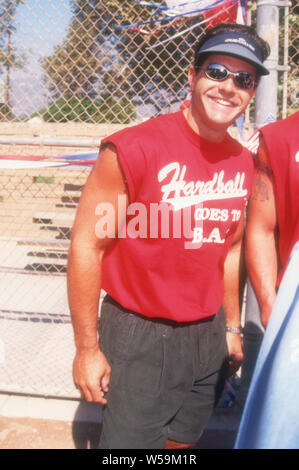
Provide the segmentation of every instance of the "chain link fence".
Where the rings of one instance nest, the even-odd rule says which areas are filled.
[[[299,7],[297,1],[291,1],[288,6],[280,10],[280,36],[279,40],[280,46],[280,63],[286,70],[281,74],[278,91],[279,103],[278,101],[279,109],[278,118],[284,118],[288,115],[298,110],[299,102],[299,22]]]
[[[0,317],[0,342],[2,346],[2,355],[0,359],[0,391],[27,393],[43,395],[75,397],[78,395],[71,379],[73,340],[66,295],[66,262],[70,231],[78,200],[89,170],[67,170],[47,168],[43,170],[1,170],[0,264],[0,296],[1,300]]]
[[[151,16],[158,10],[131,0],[115,1],[69,0],[27,0],[11,1],[0,1],[0,126],[0,249],[0,391],[78,398],[78,392],[73,386],[71,374],[74,345],[66,294],[66,261],[71,229],[80,194],[90,170],[84,163],[68,165],[74,155],[81,159],[84,152],[95,158],[101,138],[120,128],[162,113],[176,110],[188,94],[187,71],[192,61],[193,43],[207,27],[208,14],[162,20],[163,14]],[[283,116],[298,109],[298,7],[293,0],[291,6],[281,9],[280,52],[280,64],[290,67],[280,73],[279,92],[279,115]],[[219,14],[232,14],[235,3],[229,0],[222,5],[220,10],[209,13],[210,25]],[[255,2],[249,5],[248,20],[255,24]],[[160,5],[165,5],[165,1],[156,1]]]
[[[226,0],[221,3],[221,11],[212,11],[187,17],[173,16],[173,20],[162,20],[168,16],[164,13],[157,14],[158,9],[130,0],[108,0],[104,1],[82,0],[57,0],[41,2],[37,0],[1,0],[0,5],[0,120],[23,123],[33,118],[59,123],[72,121],[94,123],[126,123],[176,109],[179,103],[188,94],[186,73],[191,62],[194,42],[206,28],[219,18],[234,19],[236,0]],[[280,65],[289,65],[289,71],[285,78],[286,83],[280,85],[280,94],[287,90],[287,103],[284,110],[291,112],[298,106],[297,90],[298,86],[298,4],[293,0],[288,7],[280,7]],[[256,2],[249,2],[248,16],[254,25],[256,20]],[[162,6],[166,2],[161,0],[155,3]],[[280,110],[284,104],[280,98]]]

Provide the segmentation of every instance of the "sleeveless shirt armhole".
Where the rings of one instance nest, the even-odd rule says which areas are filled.
[[[102,151],[110,145],[113,146],[118,158],[119,165],[123,175],[124,182],[128,190],[129,200],[130,203],[135,200],[135,185],[134,180],[126,159],[123,154],[121,150],[119,145],[114,141],[113,137],[109,137],[102,142],[100,146],[100,151]]]
[[[258,151],[256,155],[254,155],[254,165],[256,170],[261,172],[265,174],[271,179],[273,178],[273,172],[271,167],[269,158],[268,154],[268,150],[264,139],[261,133],[260,137],[260,141]]]

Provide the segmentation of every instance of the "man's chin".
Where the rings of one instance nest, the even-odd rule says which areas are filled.
[[[231,119],[225,118],[218,118],[214,116],[210,119],[209,126],[209,127],[215,130],[219,130],[226,131],[231,124],[233,124],[236,118],[237,117],[232,117]]]

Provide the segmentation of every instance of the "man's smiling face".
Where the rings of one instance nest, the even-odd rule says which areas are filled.
[[[232,76],[228,76],[226,80],[220,81],[216,81],[209,78],[205,75],[205,71],[201,69],[196,71],[193,66],[189,72],[189,83],[192,95],[191,106],[190,110],[193,120],[202,136],[208,138],[209,132],[226,132],[227,128],[233,123],[238,116],[244,112],[255,92],[255,88],[253,87],[247,90],[241,88],[236,85]],[[256,68],[247,62],[235,57],[219,54],[213,54],[208,56],[201,67],[205,68],[210,64],[219,64],[225,66],[230,72],[250,72],[255,80],[256,77]]]

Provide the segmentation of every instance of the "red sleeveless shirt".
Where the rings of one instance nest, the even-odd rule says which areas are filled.
[[[260,129],[263,136],[271,166],[273,173],[273,179],[274,185],[279,234],[279,251],[282,267],[279,277],[280,280],[283,273],[292,249],[295,244],[299,239],[299,111],[285,119],[269,124]]]
[[[195,321],[216,314],[223,300],[223,274],[224,262],[232,241],[234,233],[251,192],[253,176],[253,165],[251,153],[228,135],[221,144],[212,143],[202,138],[192,130],[181,111],[151,119],[139,125],[124,129],[104,139],[102,143],[112,142],[116,147],[119,161],[127,184],[131,206],[127,220],[127,233],[120,237],[105,256],[103,262],[103,289],[124,307],[148,317],[164,318],[180,322]]]

